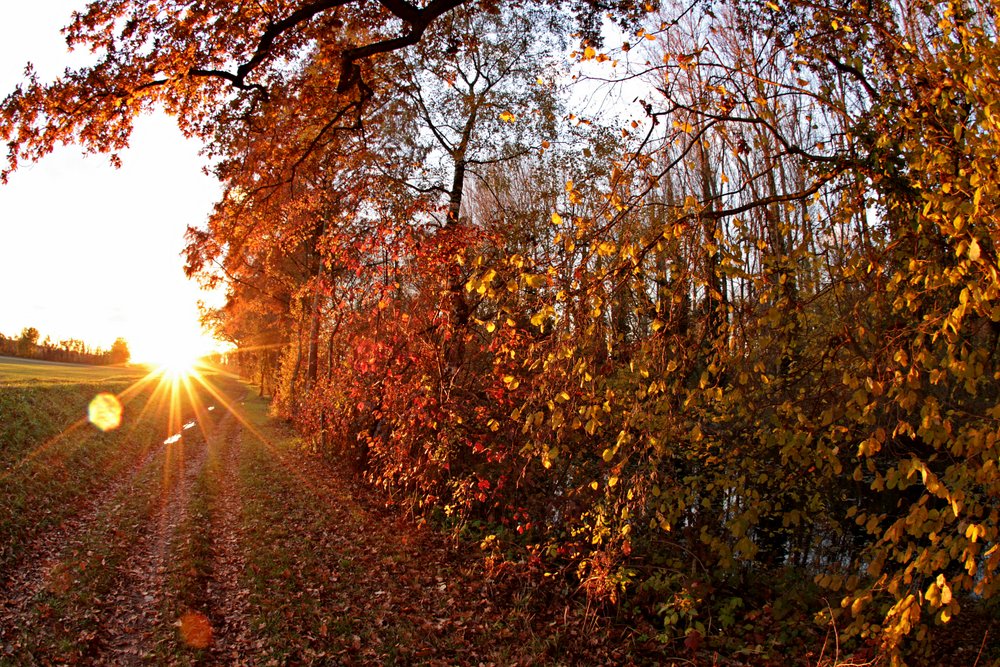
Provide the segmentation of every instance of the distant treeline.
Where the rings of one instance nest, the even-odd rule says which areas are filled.
[[[48,337],[39,343],[40,334],[35,327],[25,327],[18,337],[7,337],[0,333],[0,355],[49,361],[104,365],[127,363],[131,357],[126,340],[118,337],[109,349],[105,350],[100,347],[92,348],[81,340],[70,339],[54,342]]]

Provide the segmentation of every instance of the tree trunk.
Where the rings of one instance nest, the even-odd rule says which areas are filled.
[[[465,354],[465,333],[471,314],[464,290],[464,274],[461,266],[450,259],[448,274],[448,306],[451,329],[451,340],[446,343],[445,357],[450,373],[454,375],[463,362]],[[466,172],[466,154],[476,122],[478,107],[477,102],[472,108],[464,126],[461,141],[452,153],[454,164],[454,174],[450,191],[445,234],[457,231],[460,227],[460,216]]]

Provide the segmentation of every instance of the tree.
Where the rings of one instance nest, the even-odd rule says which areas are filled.
[[[109,354],[109,360],[111,364],[123,364],[128,363],[131,357],[130,351],[127,342],[124,338],[118,337],[112,344]]]
[[[0,136],[9,144],[8,167],[0,172],[4,179],[21,161],[40,159],[61,141],[75,141],[93,150],[112,154],[127,146],[135,116],[159,107],[176,116],[182,130],[208,138],[228,124],[238,124],[262,106],[303,104],[302,112],[311,106],[310,94],[323,90],[328,103],[310,108],[319,138],[361,127],[374,92],[392,81],[378,80],[379,68],[371,66],[385,56],[419,43],[442,16],[465,4],[475,5],[477,12],[496,13],[494,0],[476,4],[469,0],[433,0],[420,7],[404,0],[383,0],[375,4],[349,0],[288,0],[247,8],[222,0],[180,3],[166,12],[153,0],[92,3],[74,16],[65,30],[68,45],[95,52],[97,62],[44,84],[32,74],[4,101],[0,111]],[[282,90],[288,81],[286,64],[296,63],[306,50],[330,65],[318,71],[318,78],[298,78],[298,91]],[[593,39],[606,3],[584,0],[577,8],[577,20]],[[641,16],[643,4],[623,0],[613,3],[620,17]]]
[[[24,327],[18,340],[18,352],[19,356],[26,357],[34,356],[35,351],[40,335],[38,330],[33,327]]]

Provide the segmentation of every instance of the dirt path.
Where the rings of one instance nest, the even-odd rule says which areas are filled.
[[[149,528],[131,548],[128,556],[116,572],[116,585],[104,602],[109,614],[102,619],[99,638],[100,654],[94,658],[98,662],[111,665],[132,665],[147,662],[156,655],[156,643],[161,630],[168,621],[162,614],[169,591],[165,584],[168,570],[168,556],[179,525],[185,521],[194,482],[205,466],[209,446],[202,436],[190,437],[189,447],[177,442],[169,446],[163,468],[164,482],[156,513],[151,519]]]
[[[206,591],[215,635],[211,650],[212,658],[223,664],[247,664],[251,650],[251,633],[249,625],[249,591],[242,585],[241,576],[246,567],[246,557],[243,550],[245,542],[241,523],[242,499],[238,478],[239,459],[243,440],[243,429],[232,415],[226,415],[223,424],[223,436],[219,439],[221,466],[217,510],[211,523],[213,546],[212,578],[208,583]]]

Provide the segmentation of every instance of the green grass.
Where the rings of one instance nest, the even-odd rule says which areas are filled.
[[[104,433],[81,420],[91,397],[101,391],[116,390],[118,385],[79,385],[0,388],[0,407],[4,416],[0,428],[0,574],[21,556],[24,548],[35,538],[80,511],[81,507],[112,480],[125,473],[162,440],[166,427],[164,418],[152,410],[139,417],[150,398],[148,392],[141,394],[125,407],[122,428]]]
[[[14,386],[28,384],[78,383],[109,382],[115,383],[136,381],[148,374],[150,369],[144,366],[97,366],[39,361],[8,357],[0,357],[0,386]]]

